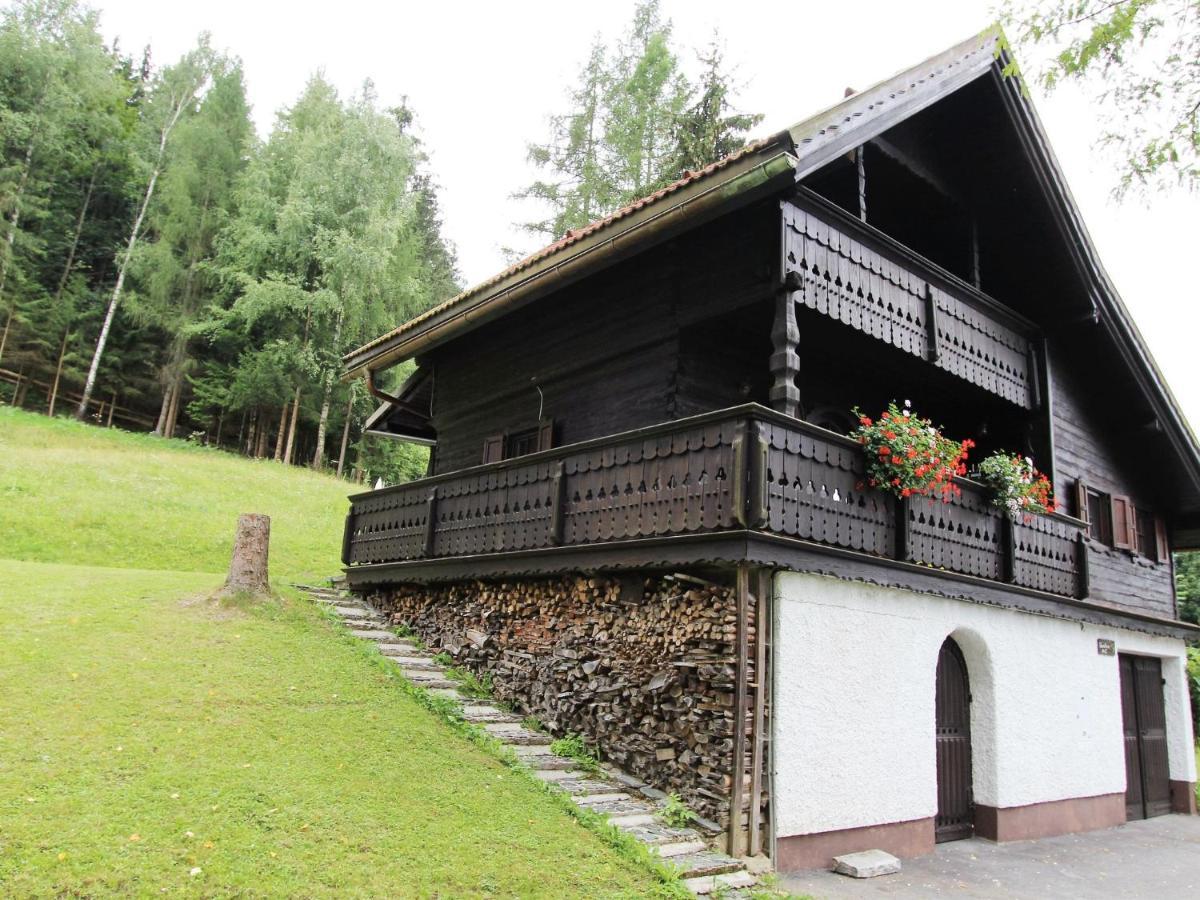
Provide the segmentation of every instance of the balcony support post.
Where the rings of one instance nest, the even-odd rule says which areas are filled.
[[[355,512],[352,504],[345,520],[341,553],[341,561],[344,566],[349,566],[351,562],[355,524]]]
[[[926,318],[926,338],[927,342],[926,353],[926,360],[934,364],[939,358],[937,311],[937,305],[933,293],[932,286],[926,281],[925,288]]]
[[[736,573],[735,608],[736,624],[736,657],[731,770],[730,804],[728,830],[728,853],[736,858],[745,852],[746,836],[742,823],[742,818],[745,795],[745,770],[748,666],[749,660],[748,631],[748,609],[752,598],[751,571],[749,566],[739,565]]]
[[[1076,544],[1077,597],[1079,599],[1087,599],[1090,594],[1090,581],[1088,547],[1086,532],[1082,530],[1077,533]]]
[[[908,561],[909,556],[911,532],[911,521],[910,508],[911,500],[907,498],[897,498],[894,503],[895,515],[895,558],[899,561]]]
[[[436,486],[430,489],[426,503],[426,526],[423,549],[423,555],[427,558],[433,556],[435,544],[438,495]]]
[[[551,505],[549,536],[549,543],[553,546],[562,545],[565,496],[565,470],[564,463],[560,460],[555,464],[551,478]]]
[[[1016,543],[1015,524],[1010,515],[1002,514],[1000,518],[1000,549],[1001,579],[1007,583],[1014,583],[1016,576]]]
[[[796,300],[794,294],[802,288],[802,282],[798,272],[788,271],[776,296],[774,320],[771,333],[773,349],[769,364],[772,381],[769,397],[772,409],[787,415],[799,418],[801,410],[801,395],[797,381],[800,370],[800,361],[798,352],[799,334],[795,308]]]

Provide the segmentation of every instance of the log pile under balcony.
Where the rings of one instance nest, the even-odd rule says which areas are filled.
[[[480,676],[490,675],[495,695],[523,713],[537,717],[554,735],[578,733],[605,758],[664,792],[677,792],[687,804],[721,827],[727,826],[732,778],[736,622],[734,589],[684,575],[643,577],[573,577],[392,588],[370,596],[370,602],[416,632],[431,649],[447,651],[458,665]],[[747,635],[753,646],[753,613]]]

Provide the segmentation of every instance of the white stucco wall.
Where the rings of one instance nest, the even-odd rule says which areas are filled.
[[[1118,658],[1097,653],[1097,638],[1114,639],[1118,651],[1162,657],[1172,780],[1196,780],[1182,641],[1118,629],[1072,623],[1026,613],[807,574],[780,573],[774,586],[776,611],[774,741],[776,834],[781,837],[932,817],[936,812],[934,693],[937,656],[946,636],[953,636],[964,652],[971,682],[974,797],[977,803],[1000,808],[1125,791],[1125,777]]]

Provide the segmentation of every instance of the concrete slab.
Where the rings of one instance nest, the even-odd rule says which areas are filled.
[[[898,858],[882,850],[868,850],[834,857],[834,872],[856,878],[869,878],[901,872],[901,864]]]
[[[977,838],[942,844],[931,855],[904,860],[902,872],[883,879],[852,880],[832,872],[819,871],[781,877],[780,887],[797,894],[832,900],[885,897],[894,900],[922,900],[931,896],[994,900],[1002,898],[1036,898],[1040,900],[1099,900],[1114,897],[1152,897],[1156,900],[1178,900],[1200,898],[1200,817],[1168,815],[1099,831],[1028,841],[997,844]]]

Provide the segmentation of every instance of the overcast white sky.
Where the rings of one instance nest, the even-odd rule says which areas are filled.
[[[525,161],[525,143],[544,136],[546,115],[559,108],[595,34],[618,35],[631,15],[635,0],[580,4],[534,0],[495,2],[265,2],[221,0],[185,4],[158,0],[91,0],[103,14],[103,30],[130,52],[149,42],[160,65],[179,57],[202,29],[244,61],[250,98],[260,133],[266,135],[276,110],[294,100],[308,75],[319,69],[347,95],[371,77],[384,103],[409,96],[441,188],[446,234],[457,246],[461,271],[468,282],[479,281],[503,267],[502,246],[535,248],[509,225],[522,215],[509,195],[532,179]],[[702,46],[718,28],[744,87],[741,107],[767,115],[758,133],[772,133],[841,98],[846,86],[862,89],[981,30],[991,19],[992,0],[859,0],[853,3],[752,0],[663,0],[682,46]],[[1098,112],[1076,91],[1066,91],[1035,101],[1103,260],[1192,424],[1200,423],[1200,364],[1197,259],[1200,254],[1200,197],[1186,194],[1115,205],[1107,196],[1114,179],[1110,161],[1097,156]]]

